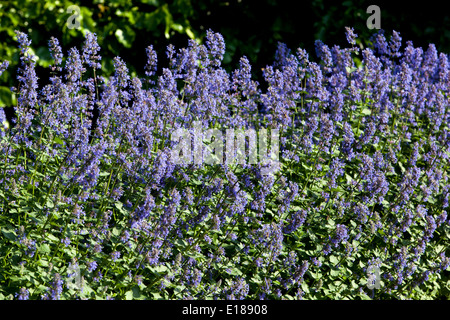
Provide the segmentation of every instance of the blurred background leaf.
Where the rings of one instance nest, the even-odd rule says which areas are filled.
[[[428,43],[435,43],[439,51],[450,52],[450,15],[442,7],[442,3],[435,1],[427,1],[426,5],[418,6],[405,1],[382,1],[348,0],[341,2],[326,0],[315,0],[300,3],[284,0],[176,0],[169,1],[157,0],[99,0],[89,1],[47,0],[1,0],[0,5],[0,61],[9,60],[11,65],[0,78],[0,86],[8,88],[16,85],[16,73],[19,59],[14,33],[15,29],[28,33],[32,41],[32,46],[38,57],[37,70],[41,87],[45,84],[50,74],[48,66],[52,63],[47,47],[50,37],[54,36],[59,39],[65,54],[73,46],[80,48],[87,31],[96,32],[101,48],[103,75],[108,76],[113,73],[113,58],[118,55],[131,64],[127,65],[132,73],[142,76],[146,61],[145,48],[152,44],[158,53],[159,66],[167,66],[165,50],[170,42],[178,48],[186,46],[189,38],[202,42],[208,29],[221,33],[225,39],[226,49],[223,65],[229,72],[237,67],[241,56],[246,55],[252,64],[255,78],[263,83],[260,69],[272,63],[278,41],[283,42],[292,50],[301,47],[307,50],[311,58],[315,59],[314,42],[318,38],[330,45],[346,46],[344,26],[353,27],[359,36],[358,42],[367,46],[371,35],[377,31],[366,28],[366,20],[371,15],[365,12],[369,5],[379,5],[381,12],[381,26],[389,37],[393,29],[399,31],[404,41],[412,40],[415,46],[421,46],[426,50]],[[66,22],[72,14],[66,11],[70,5],[79,5],[81,16],[79,29],[69,29]],[[13,97],[7,98],[5,89],[1,90],[0,105],[12,106]]]

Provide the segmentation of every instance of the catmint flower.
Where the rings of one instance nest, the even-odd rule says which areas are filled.
[[[312,257],[311,260],[314,265],[318,267],[321,267],[322,263],[317,257]]]
[[[115,251],[111,253],[111,257],[114,262],[118,260],[119,259],[121,255],[119,251]]]
[[[270,224],[263,224],[260,229],[255,231],[255,237],[253,237],[253,242],[256,244],[261,245],[265,247],[267,251],[271,252],[272,259],[275,260],[281,252],[283,245],[283,234],[281,228],[281,226],[274,223]]]
[[[332,59],[332,55],[330,50],[328,46],[324,44],[321,40],[316,40],[315,43],[315,48],[317,56],[321,59],[324,65],[323,69],[325,73],[327,73],[331,72],[331,67],[333,63]]]
[[[203,273],[198,268],[194,268],[191,281],[189,282],[193,285],[191,286],[198,287],[200,285],[203,275]]]
[[[329,95],[329,91],[324,88],[323,83],[323,74],[321,69],[319,65],[311,61],[308,65],[307,70],[311,75],[311,77],[307,79],[307,87],[310,92],[310,95],[317,98],[322,104],[326,105],[328,101]],[[314,111],[319,108],[315,105],[311,106]]]
[[[382,55],[384,54],[388,54],[389,53],[389,49],[388,44],[384,35],[384,30],[379,30],[379,32],[373,35],[372,40],[375,49],[377,49],[378,53]]]
[[[134,281],[139,285],[141,285],[143,280],[143,276],[141,275],[137,275],[134,277]]]
[[[101,60],[101,56],[97,54],[100,50],[100,47],[97,42],[97,38],[96,34],[91,32],[87,32],[84,44],[83,43],[82,54],[83,62],[94,69],[101,69],[101,64],[98,62]]]
[[[429,278],[429,274],[430,276],[431,271],[428,270],[424,272],[423,275],[423,279],[421,281],[422,283],[428,280]]]
[[[303,147],[308,153],[312,150],[313,146],[313,136],[317,129],[319,124],[317,118],[315,117],[311,117],[308,121],[306,125],[305,132],[302,143]]]
[[[248,201],[247,198],[247,194],[245,191],[241,190],[236,194],[236,195],[235,199],[233,203],[230,208],[230,215],[232,216],[236,214],[242,214],[244,211]]]
[[[395,31],[393,31],[393,33],[390,39],[389,44],[389,52],[390,56],[395,57],[399,57],[401,56],[401,52],[399,51],[401,46],[401,42],[402,38],[401,38],[399,33]]]
[[[272,282],[270,278],[264,278],[262,287],[261,288],[264,294],[270,294],[272,291]]]
[[[99,269],[96,273],[96,274],[93,278],[94,281],[96,282],[100,282],[100,281],[103,277],[103,276],[100,270]]]
[[[257,267],[261,267],[263,263],[263,259],[260,257],[259,257],[254,261],[256,266]]]
[[[1,76],[3,72],[7,69],[9,65],[9,61],[3,61],[0,65],[0,76]]]
[[[335,133],[335,128],[334,124],[332,120],[328,114],[322,114],[321,117],[321,136],[323,139],[325,145],[329,145]]]
[[[80,80],[82,75],[86,70],[82,65],[81,59],[79,53],[79,51],[75,48],[71,48],[69,51],[68,57],[65,66],[67,73],[65,77],[68,80],[75,84],[76,83]]]
[[[16,296],[18,300],[28,300],[29,298],[29,290],[25,288],[20,288],[18,295],[16,292]]]
[[[301,266],[297,267],[297,269],[294,273],[293,276],[293,280],[300,283],[301,282],[302,282],[304,274],[305,274],[309,267],[309,263],[308,261],[304,261]]]
[[[125,90],[128,86],[130,81],[130,77],[128,73],[128,70],[124,61],[119,57],[115,57],[114,60],[114,64],[115,72],[114,76],[116,81],[116,83],[119,89],[119,100],[122,105],[127,105],[127,102],[132,98],[127,90]]]
[[[296,265],[297,261],[297,256],[295,252],[294,251],[290,251],[287,257],[283,260],[283,264],[286,268],[291,267]]]
[[[414,218],[414,214],[412,210],[409,208],[407,208],[404,212],[404,217],[401,223],[401,230],[402,232],[406,232],[411,225]]]
[[[416,211],[417,215],[421,218],[427,217],[426,216],[428,210],[421,204],[417,206]]]
[[[243,96],[251,96],[257,92],[257,83],[251,79],[251,66],[248,58],[244,56],[239,61],[240,68],[234,71],[232,75],[232,81],[231,88],[235,91],[241,92]]]
[[[353,131],[352,130],[351,126],[348,122],[344,122],[343,125],[343,139],[341,145],[341,149],[343,153],[347,156],[347,160],[351,161],[355,156],[354,152],[353,151],[353,144],[355,140]]]
[[[450,265],[450,258],[445,256],[445,252],[441,252],[440,255],[441,260],[439,268],[442,270],[447,270]]]
[[[210,54],[212,59],[211,62],[212,65],[218,67],[220,66],[225,52],[225,43],[223,37],[220,33],[215,33],[210,30],[207,30],[206,39],[206,45]]]
[[[357,34],[354,33],[354,28],[352,27],[345,27],[346,33],[346,39],[348,43],[352,45],[352,46],[356,44],[356,43],[355,39],[357,38]]]
[[[278,43],[274,62],[263,70],[264,90],[252,78],[253,68],[244,56],[239,62],[239,67],[230,74],[221,67],[225,49],[223,36],[208,30],[204,45],[190,39],[187,48],[176,50],[171,44],[167,48],[168,68],[157,69],[158,57],[153,47],[148,45],[144,80],[131,76],[125,62],[119,56],[114,59],[114,75],[107,80],[99,76],[101,57],[96,35],[88,32],[82,50],[72,48],[63,56],[58,40],[52,37],[48,44],[55,69],[64,68],[62,76],[53,75],[39,93],[35,69],[36,61],[27,34],[16,32],[20,52],[19,83],[16,130],[8,131],[2,125],[7,116],[0,108],[0,130],[3,137],[18,129],[11,142],[0,145],[5,156],[3,177],[5,209],[20,206],[20,189],[31,185],[39,193],[44,185],[53,186],[41,217],[50,221],[52,212],[67,211],[68,229],[79,241],[85,255],[82,265],[95,286],[103,279],[101,263],[132,263],[131,269],[172,267],[153,284],[167,296],[177,283],[185,286],[180,298],[206,297],[236,299],[282,297],[289,294],[301,299],[304,293],[300,288],[310,267],[318,271],[331,254],[345,258],[368,248],[377,249],[368,242],[372,239],[378,243],[377,257],[368,261],[368,267],[387,265],[381,295],[397,294],[406,284],[412,290],[432,273],[448,269],[450,261],[445,252],[431,260],[437,228],[447,228],[449,190],[447,167],[450,134],[445,127],[448,121],[449,56],[430,44],[425,52],[408,41],[403,49],[400,34],[394,31],[388,42],[381,31],[372,38],[372,48],[361,50],[361,67],[356,67],[352,54],[359,54],[354,28],[345,27],[348,48],[325,45],[320,39],[314,43],[320,62],[311,62],[306,51],[300,48],[293,52],[284,44]],[[172,130],[184,129],[193,136],[181,144],[202,148],[199,130],[218,127],[233,129],[279,128],[285,135],[280,137],[280,153],[286,162],[287,176],[263,175],[263,165],[253,163],[231,170],[228,163],[206,172],[201,161],[175,163],[171,150],[178,144],[167,140]],[[24,256],[33,257],[41,248],[35,234],[22,227],[11,241]],[[235,277],[233,268],[250,261],[249,272],[263,271],[258,294],[245,282],[253,276]],[[64,299],[61,276],[53,275],[42,299]],[[73,246],[62,225],[56,229],[51,221],[43,234],[46,241],[49,232],[59,232],[59,249]],[[48,175],[31,174],[46,154],[50,165],[62,166],[57,172],[47,170]],[[316,250],[297,251],[292,245],[305,235]],[[313,216],[340,221],[323,237],[328,226],[312,220]],[[29,299],[30,292],[19,282],[14,298]],[[212,283],[221,276],[214,267],[221,267],[224,285],[202,285],[203,279]],[[78,263],[73,259],[66,272],[69,280],[73,280]],[[135,260],[123,259],[121,247],[139,256]],[[134,278],[126,265],[129,281],[143,285],[144,275]],[[356,272],[347,280],[362,283],[363,272]],[[18,259],[19,274],[28,268],[25,261]],[[9,65],[6,61],[0,64],[0,76]],[[61,266],[49,264],[49,275]],[[96,77],[85,78],[89,66]],[[306,296],[314,298],[314,284]],[[10,165],[25,158],[26,164]],[[236,247],[236,253],[229,252],[230,244]],[[192,252],[183,252],[184,243]],[[29,230],[37,223],[30,220]],[[94,118],[94,105],[99,112]],[[25,150],[12,150],[18,145]],[[211,247],[217,239],[218,248]],[[51,174],[57,177],[53,185]],[[354,239],[361,247],[353,246]]]
[[[68,247],[70,245],[71,241],[69,237],[65,237],[64,239],[61,239],[61,243],[62,243],[66,246],[64,247]]]
[[[157,61],[158,63],[157,54],[155,50],[154,50],[152,45],[151,45],[146,48],[147,59],[147,63],[145,67],[145,74],[147,77],[151,77],[156,74],[157,68]],[[154,84],[153,80],[149,83]]]
[[[347,241],[349,237],[348,232],[348,230],[346,226],[339,224],[336,225],[335,235],[332,239],[331,237],[331,241],[334,245],[336,247],[342,242],[343,242]]]
[[[363,63],[366,67],[367,76],[367,80],[374,80],[376,79],[376,75],[381,73],[382,67],[382,62],[379,58],[375,56],[374,52],[368,48],[367,48],[362,51],[363,61]]]
[[[440,53],[439,56],[439,80],[442,84],[444,86],[448,85],[450,78],[449,63],[447,55],[444,53]],[[0,68],[0,76],[1,74],[1,66]]]
[[[359,203],[355,206],[354,211],[357,215],[358,219],[361,223],[366,223],[371,214],[370,210],[368,208],[365,204],[361,203]]]
[[[21,51],[21,61],[22,61],[17,78],[20,84],[21,90],[18,99],[18,103],[17,112],[20,118],[21,124],[23,126],[23,130],[27,130],[31,124],[31,122],[34,117],[32,111],[28,109],[34,109],[38,101],[38,96],[37,92],[38,86],[38,79],[35,70],[35,63],[36,57],[30,54],[26,54],[31,42],[26,34],[16,31],[17,40],[18,40]]]
[[[433,234],[435,230],[437,227],[436,222],[433,216],[429,215],[426,215],[426,219],[427,223],[424,233],[425,238],[428,239],[433,238]]]
[[[336,182],[336,178],[342,176],[345,172],[343,168],[344,168],[345,164],[339,159],[334,157],[331,163],[329,172],[327,174],[330,178],[329,189],[333,189],[337,187]]]
[[[290,54],[290,50],[289,49],[285,43],[278,42],[277,44],[277,48],[275,52],[275,57],[274,66],[279,68],[286,65],[286,62]]]
[[[98,265],[96,261],[91,261],[93,262],[88,262],[87,265],[87,270],[90,272],[94,271],[97,267]]]
[[[329,243],[325,243],[323,248],[322,251],[325,256],[326,256],[331,253],[332,249],[331,245]]]
[[[415,256],[414,256],[413,260],[417,261],[420,257],[425,251],[427,245],[427,241],[423,238],[419,240],[417,245],[413,250]]]
[[[212,240],[208,235],[206,235],[205,234],[204,239],[208,244],[211,244]]]
[[[25,254],[30,255],[28,256],[33,257],[36,251],[36,241],[31,239],[27,237],[26,233],[21,228],[20,233],[21,233],[18,238],[20,244],[24,245],[25,249]]]
[[[443,223],[447,220],[447,214],[445,211],[443,212],[437,217],[436,222],[437,226],[441,225]]]
[[[49,42],[50,53],[51,57],[55,60],[55,64],[56,66],[60,66],[62,62],[63,55],[61,47],[60,47],[58,39],[54,38],[56,37],[51,37],[50,41]],[[58,71],[59,70],[62,68],[58,67]],[[54,67],[53,67],[51,68],[56,68]]]
[[[115,57],[114,59],[115,77],[117,79],[117,83],[119,87],[123,89],[127,88],[130,80],[130,76],[128,74],[128,70],[124,61],[119,57]]]
[[[400,272],[406,267],[407,263],[407,248],[404,246],[403,246],[398,254],[396,254],[394,264],[395,269],[396,267],[397,272]]]
[[[421,68],[421,72],[425,78],[425,81],[433,80],[438,77],[438,55],[435,44],[429,44],[428,48],[424,55],[424,59]]]
[[[295,299],[298,300],[303,300],[303,297],[305,293],[301,288],[298,288],[295,294]]]
[[[27,53],[29,48],[31,44],[31,40],[28,39],[28,35],[22,32],[16,30],[15,32],[19,45],[21,56],[22,54],[21,60],[24,59],[26,59],[25,53]]]
[[[406,62],[413,70],[417,70],[420,65],[422,61],[422,52],[423,54],[422,48],[414,48],[412,41],[406,41],[406,46],[404,50],[403,56],[400,61],[402,62]]]
[[[43,297],[42,295],[43,300],[59,300],[63,290],[63,281],[58,273],[56,273],[53,278],[52,282],[51,283],[51,287],[46,289],[49,292],[44,293]]]
[[[240,277],[238,277],[235,281],[234,279],[232,283],[229,287],[227,291],[226,298],[228,300],[242,300],[246,298],[249,291],[249,286],[246,282],[244,278]]]
[[[301,64],[304,65],[308,62],[309,58],[309,54],[308,53],[305,49],[299,48],[298,47],[296,54]]]
[[[301,210],[293,212],[292,213],[291,217],[285,221],[285,224],[283,228],[283,233],[289,234],[295,231],[301,226],[303,225],[306,219],[308,213],[306,210],[302,209]]]

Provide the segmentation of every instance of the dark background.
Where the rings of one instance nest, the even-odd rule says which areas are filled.
[[[37,66],[40,87],[46,84],[50,75],[48,67],[52,62],[47,45],[51,36],[58,37],[65,53],[74,45],[81,49],[85,31],[91,31],[97,34],[102,56],[102,74],[107,77],[113,73],[112,60],[116,55],[122,57],[133,75],[142,76],[146,60],[145,48],[152,43],[158,52],[159,70],[167,66],[165,49],[170,42],[178,48],[185,47],[190,37],[202,42],[208,29],[222,33],[227,46],[223,65],[229,72],[238,67],[239,58],[244,55],[248,57],[252,65],[255,79],[262,82],[261,68],[272,63],[278,42],[284,42],[292,50],[301,47],[307,50],[311,59],[315,59],[314,40],[319,39],[330,45],[346,46],[345,26],[353,27],[359,36],[358,44],[367,46],[371,35],[379,30],[369,30],[365,24],[370,14],[365,12],[369,5],[379,5],[381,12],[381,26],[388,38],[394,30],[400,32],[404,45],[407,39],[426,50],[429,43],[434,43],[439,51],[450,52],[450,16],[444,2],[427,1],[420,4],[404,1],[350,0],[341,2],[328,0],[299,1],[249,0],[178,0],[170,1],[148,0],[133,1],[125,0],[105,1],[101,0],[72,2],[64,0],[56,1],[17,0],[9,1],[1,0],[0,5],[0,61],[8,60],[12,63],[0,78],[0,106],[8,107],[15,105],[16,100],[8,88],[15,85],[19,58],[14,30],[19,30],[28,33],[32,41],[32,47],[38,57]],[[72,4],[80,6],[82,18],[80,29],[67,29],[66,22],[71,15],[65,11]]]

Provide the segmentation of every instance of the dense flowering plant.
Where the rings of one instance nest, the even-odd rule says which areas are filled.
[[[349,48],[331,47],[316,40],[317,63],[303,49],[292,50],[280,43],[273,64],[263,69],[264,86],[253,80],[249,60],[242,56],[238,69],[229,74],[220,66],[226,46],[221,35],[208,30],[205,45],[190,40],[186,48],[167,47],[168,67],[160,68],[153,46],[147,48],[148,63],[142,67],[146,78],[130,77],[125,60],[114,59],[115,75],[107,79],[101,76],[101,52],[95,34],[89,33],[81,49],[73,48],[64,55],[57,39],[51,38],[48,45],[54,61],[50,81],[39,84],[27,34],[16,32],[21,54],[15,92],[18,97],[14,123],[6,127],[4,112],[0,109],[1,132],[0,153],[0,299],[415,299],[441,298],[448,279],[450,222],[448,217],[450,124],[449,96],[450,80],[447,54],[437,52],[432,44],[424,51],[407,41],[403,49],[400,34],[394,31],[388,40],[381,31],[373,36],[371,48],[357,48],[353,29],[347,28]],[[279,143],[279,170],[263,175],[264,164],[226,162],[217,164],[189,161],[174,163],[173,152],[180,142],[172,139],[172,133],[181,128],[195,136],[194,121],[204,129],[278,130]],[[204,136],[200,147],[211,147],[212,140]],[[8,66],[8,62],[0,63],[0,75]]]

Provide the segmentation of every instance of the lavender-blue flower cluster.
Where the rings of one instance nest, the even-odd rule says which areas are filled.
[[[448,54],[438,53],[432,43],[425,51],[408,42],[402,51],[402,38],[395,30],[388,40],[382,31],[373,35],[371,47],[361,48],[353,28],[345,28],[349,48],[328,45],[319,40],[315,43],[317,62],[300,48],[294,51],[279,43],[273,64],[263,68],[264,86],[251,78],[254,70],[246,56],[240,59],[238,68],[229,73],[222,67],[226,46],[222,35],[208,30],[204,45],[190,39],[186,48],[167,47],[168,67],[159,67],[158,54],[151,45],[146,48],[147,59],[142,78],[130,75],[125,60],[114,58],[114,76],[105,79],[101,74],[101,52],[96,35],[88,32],[80,51],[71,47],[65,55],[56,37],[49,40],[53,74],[46,85],[39,88],[30,41],[25,33],[15,32],[21,53],[18,74],[16,117],[14,125],[6,128],[4,112],[0,108],[0,174],[1,220],[0,257],[8,276],[0,278],[0,294],[10,293],[18,299],[133,298],[296,299],[367,297],[366,283],[374,284],[374,275],[365,273],[377,267],[383,272],[378,297],[419,297],[429,281],[436,281],[449,266],[448,235],[450,224],[448,217],[448,157],[450,149],[449,71]],[[280,170],[267,176],[261,163],[211,165],[185,154],[183,163],[176,163],[171,153],[178,143],[190,144],[195,154],[207,139],[193,125],[197,123],[205,129],[277,129],[280,133]],[[83,290],[65,285],[73,275],[73,260],[83,279]],[[193,135],[183,142],[173,141],[170,134],[181,128]],[[6,60],[0,64],[0,75],[9,66]]]

